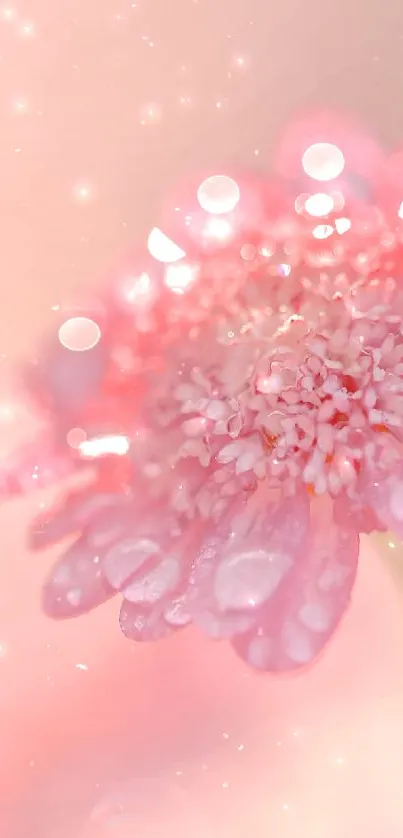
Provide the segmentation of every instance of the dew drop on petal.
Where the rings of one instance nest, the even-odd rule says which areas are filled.
[[[253,550],[244,549],[237,553],[233,553],[219,562],[214,580],[214,592],[217,603],[222,610],[234,610],[253,609],[263,604],[275,591],[291,567],[292,561],[285,553],[271,552],[270,549],[257,548]]]
[[[160,555],[160,547],[156,542],[148,538],[141,538],[134,536],[125,538],[119,541],[110,548],[102,560],[103,571],[108,581],[113,588],[117,590],[122,590],[146,563]]]
[[[84,539],[80,539],[69,548],[52,570],[43,588],[42,599],[43,607],[46,614],[55,619],[61,619],[78,616],[91,610],[107,601],[114,593],[103,574],[98,556],[89,549]]]
[[[176,631],[176,627],[168,624],[164,619],[159,609],[148,609],[141,605],[123,600],[120,611],[119,620],[120,627],[122,632],[127,639],[137,642],[151,642],[160,640],[169,637]]]
[[[181,578],[181,568],[178,559],[170,556],[166,556],[160,560],[156,566],[133,580],[130,584],[123,586],[123,592],[126,599],[131,602],[136,603],[145,603],[149,605],[155,604],[177,588]]]

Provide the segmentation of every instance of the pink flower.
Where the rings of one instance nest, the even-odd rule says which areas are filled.
[[[372,188],[368,175],[372,170],[378,195],[382,157],[373,143],[362,143],[359,136],[337,129],[337,146],[332,140],[332,120],[312,122],[307,145],[300,125],[296,133],[298,152],[291,201],[289,184],[275,213],[268,186],[257,191],[250,222],[231,178],[206,178],[195,224],[186,223],[179,243],[186,255],[136,280],[137,295],[127,295],[127,275],[105,294],[101,340],[80,356],[55,344],[36,371],[34,391],[53,413],[54,452],[75,470],[90,461],[97,474],[94,484],[62,501],[60,508],[32,526],[31,545],[38,549],[78,532],[79,538],[60,560],[44,587],[44,608],[53,617],[75,616],[119,593],[123,598],[119,623],[125,635],[137,641],[162,638],[192,622],[214,639],[228,638],[237,653],[255,669],[277,672],[293,670],[312,662],[332,636],[348,606],[357,569],[360,533],[389,527],[403,536],[403,300],[402,287],[403,249],[399,216],[358,193],[356,176]],[[64,443],[71,427],[80,427],[86,441],[73,450]],[[282,166],[292,158],[293,142],[286,141],[279,159]],[[226,180],[231,181],[225,211],[217,202]],[[142,288],[148,291],[147,318],[137,298]],[[208,211],[208,188],[214,185],[214,203]]]

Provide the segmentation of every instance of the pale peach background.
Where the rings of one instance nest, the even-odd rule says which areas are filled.
[[[43,497],[0,510],[0,835],[5,838],[61,838],[148,835],[178,838],[265,838],[397,838],[403,835],[403,597],[374,545],[365,544],[352,608],[338,636],[316,668],[297,679],[279,681],[250,674],[224,647],[208,645],[190,632],[163,646],[135,648],[119,637],[114,604],[76,623],[52,624],[39,613],[39,589],[52,557],[31,557],[24,548],[24,528]],[[0,336],[2,405],[14,406],[9,394],[10,369],[18,357],[31,352],[37,337],[73,287],[98,280],[157,220],[157,208],[177,180],[215,160],[264,167],[282,122],[297,108],[318,103],[352,107],[386,141],[398,142],[403,132],[401,85],[403,33],[403,10],[398,0],[388,2],[234,0],[11,0],[0,6],[0,141],[1,281]],[[16,417],[1,410],[0,447],[3,453],[32,426],[30,417],[17,409]],[[116,808],[121,811],[113,826],[102,826]]]

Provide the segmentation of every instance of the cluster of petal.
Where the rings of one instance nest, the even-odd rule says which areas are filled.
[[[146,273],[126,298],[118,276],[96,309],[102,337],[97,345],[79,356],[53,341],[30,373],[30,389],[51,418],[50,444],[55,456],[73,471],[91,469],[94,481],[64,498],[58,507],[32,524],[31,547],[39,550],[68,538],[70,542],[44,587],[44,608],[55,618],[76,617],[116,595],[121,595],[120,625],[125,636],[138,641],[161,639],[192,623],[213,639],[225,638],[249,665],[263,671],[286,672],[311,664],[330,639],[348,607],[357,567],[360,533],[390,528],[403,535],[403,246],[399,215],[387,188],[387,169],[370,145],[373,183],[360,158],[354,172],[354,143],[347,132],[344,179],[320,187],[305,180],[246,187],[255,197],[249,215],[240,199],[240,215],[235,208],[224,216],[231,240],[223,242],[223,213],[217,242],[203,232],[203,215],[195,214],[196,241],[192,236],[192,223],[186,225],[183,256],[174,264]],[[88,445],[69,449],[67,441],[70,429],[79,428]],[[110,439],[126,439],[125,449],[110,450]],[[357,177],[369,185],[364,198],[357,188]],[[322,122],[316,142],[326,142]],[[8,469],[2,482],[11,485]]]

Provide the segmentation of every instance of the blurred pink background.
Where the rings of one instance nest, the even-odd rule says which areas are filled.
[[[274,835],[278,838],[397,838],[403,835],[401,779],[403,772],[403,605],[398,576],[391,575],[383,559],[393,553],[403,561],[403,548],[365,542],[353,605],[335,641],[313,671],[284,681],[250,674],[225,647],[211,645],[189,632],[159,647],[133,647],[119,635],[114,603],[76,623],[52,624],[39,613],[39,588],[53,557],[33,558],[24,547],[24,526],[50,494],[0,509],[0,834],[6,838],[101,838],[105,835],[216,838]],[[247,0],[35,0],[0,3],[0,165],[1,169],[0,450],[3,455],[32,429],[32,417],[9,396],[14,362],[33,351],[36,340],[74,288],[96,282],[157,222],[159,209],[177,182],[216,160],[264,170],[280,128],[296,108],[321,104],[353,109],[386,144],[403,138],[401,87],[403,10],[398,2],[311,2]]]

